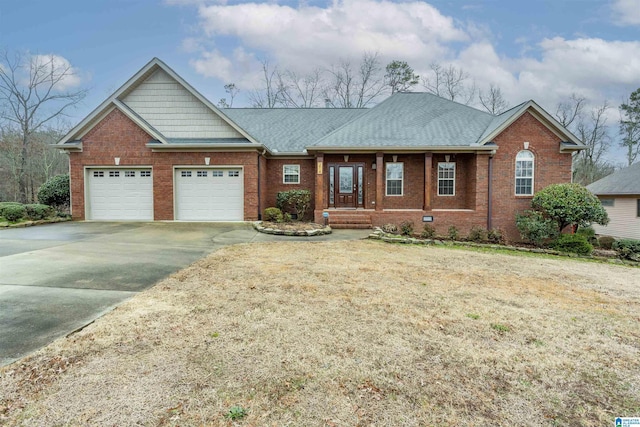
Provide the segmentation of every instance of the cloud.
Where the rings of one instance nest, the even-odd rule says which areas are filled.
[[[53,54],[39,55],[32,55],[30,59],[32,66],[39,70],[42,77],[52,77],[59,80],[56,84],[56,90],[63,91],[78,87],[83,83],[83,77],[76,68],[72,67],[69,61],[62,56]]]
[[[631,26],[640,25],[640,6],[637,0],[614,0],[611,6],[613,13],[613,18],[615,23],[622,26]]]

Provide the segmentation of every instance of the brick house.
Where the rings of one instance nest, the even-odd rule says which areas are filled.
[[[583,148],[583,144],[533,101],[528,101],[496,116],[427,93],[397,93],[370,109],[218,109],[159,59],[153,59],[58,142],[57,147],[69,153],[73,218],[80,220],[117,220],[244,221],[258,220],[266,207],[275,206],[277,192],[292,189],[309,189],[313,199],[313,218],[320,223],[326,211],[333,226],[358,227],[413,220],[418,230],[422,221],[431,221],[440,233],[455,224],[464,234],[473,226],[502,229],[516,239],[515,212],[527,209],[534,192],[550,184],[571,181],[572,152]]]

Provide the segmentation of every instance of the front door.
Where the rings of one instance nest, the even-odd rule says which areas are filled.
[[[364,203],[364,164],[354,163],[352,164],[335,164],[329,165],[329,205],[338,208],[352,208],[363,207]]]

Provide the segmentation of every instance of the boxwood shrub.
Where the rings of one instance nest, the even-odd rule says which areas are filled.
[[[26,212],[26,217],[32,220],[40,220],[48,218],[54,214],[54,210],[49,206],[42,204],[28,204],[24,205]]]
[[[554,242],[552,246],[554,249],[562,252],[579,254],[580,255],[590,255],[593,250],[593,246],[588,242],[586,237],[582,235],[576,234],[561,234]]]
[[[622,259],[626,259],[634,261],[640,261],[640,240],[628,239],[621,239],[613,242],[612,248],[616,251],[618,256]]]
[[[1,214],[7,221],[11,222],[15,222],[19,220],[24,218],[26,214],[26,210],[24,205],[18,204],[12,204],[10,205],[5,205],[1,210]]]

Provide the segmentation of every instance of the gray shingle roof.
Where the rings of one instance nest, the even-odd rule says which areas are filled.
[[[316,142],[314,146],[325,147],[386,147],[451,146],[470,146],[478,141],[486,129],[494,120],[495,116],[477,109],[444,99],[428,93],[396,93],[364,114]]]
[[[587,186],[588,189],[593,193],[597,195],[640,195],[640,163],[636,163],[626,168],[622,169]]]
[[[270,109],[232,108],[223,110],[223,113],[257,140],[272,150],[280,153],[291,152],[302,153],[306,147],[311,145],[324,136],[348,122],[370,111],[366,109]]]
[[[478,140],[479,141],[483,140],[496,130],[500,126],[507,121],[512,117],[519,114],[523,108],[527,105],[527,102],[524,102],[500,114],[492,117],[493,118]]]

